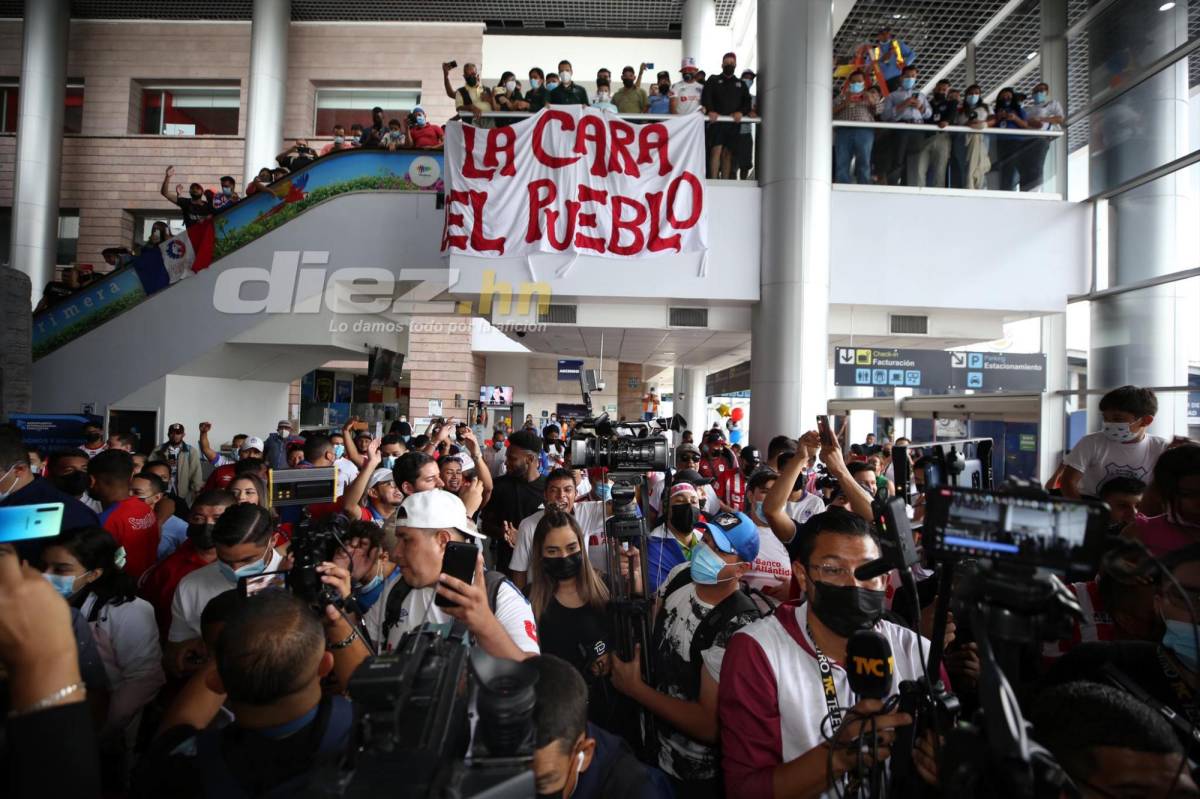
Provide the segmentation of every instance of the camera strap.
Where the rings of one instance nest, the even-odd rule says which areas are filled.
[[[806,625],[806,631],[816,657],[826,704],[830,721],[831,737],[835,736],[839,730],[842,722],[842,710],[839,703],[831,662],[822,652],[816,642],[811,630],[811,625]]]

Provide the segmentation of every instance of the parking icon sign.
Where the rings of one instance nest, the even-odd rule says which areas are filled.
[[[983,374],[980,372],[968,372],[967,377],[967,388],[977,389],[983,387]]]
[[[984,365],[984,358],[983,353],[973,353],[968,354],[968,368],[973,369],[982,369]]]

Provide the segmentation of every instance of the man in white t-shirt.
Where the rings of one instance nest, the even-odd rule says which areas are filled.
[[[746,514],[757,527],[759,536],[759,549],[750,569],[741,580],[750,587],[782,601],[787,599],[792,573],[790,558],[784,545],[772,531],[763,509],[763,504],[769,490],[780,476],[773,470],[764,466],[750,477],[746,494]]]
[[[687,57],[682,60],[681,71],[682,79],[671,86],[670,110],[672,114],[688,114],[703,110],[700,102],[703,89],[703,84],[696,79],[698,68],[694,57]]]
[[[517,529],[515,541],[510,542],[514,549],[509,569],[515,584],[523,590],[526,584],[533,540],[537,525],[545,514],[545,509],[552,506],[574,516],[581,525],[590,561],[595,568],[605,570],[603,540],[605,521],[605,502],[577,502],[576,478],[573,472],[559,468],[547,475],[545,486],[545,500],[543,508],[521,520]]]
[[[224,511],[213,528],[212,537],[217,560],[188,574],[177,585],[171,606],[171,621],[165,655],[168,663],[180,672],[186,671],[189,662],[195,662],[195,657],[189,660],[188,653],[202,656],[205,650],[201,637],[201,614],[210,600],[219,594],[237,587],[239,579],[279,570],[283,558],[274,548],[274,526],[267,510],[256,504],[235,504]],[[248,584],[252,591],[263,586],[251,580]],[[272,578],[262,578],[262,583],[272,583]]]
[[[718,702],[726,795],[731,799],[756,799],[774,794],[773,785],[806,786],[805,795],[816,795],[831,788],[830,777],[844,785],[846,775],[863,759],[870,765],[870,752],[859,752],[855,742],[864,726],[863,717],[871,715],[882,749],[894,740],[895,728],[913,723],[911,716],[899,712],[881,713],[882,702],[853,695],[845,668],[847,640],[857,630],[872,629],[889,642],[894,660],[894,684],[922,677],[922,655],[930,644],[919,645],[915,632],[883,620],[885,577],[860,582],[852,572],[881,555],[866,520],[841,510],[830,510],[809,522],[817,531],[801,543],[794,567],[797,578],[804,581],[808,602],[783,604],[770,616],[743,628],[728,640],[722,666]],[[925,781],[937,783],[929,743],[923,740],[914,755],[914,764]],[[833,728],[832,752],[824,736]]]
[[[1131,477],[1149,484],[1156,461],[1169,444],[1166,438],[1149,435],[1147,431],[1157,412],[1157,398],[1152,390],[1132,386],[1124,386],[1106,393],[1098,405],[1104,420],[1101,431],[1085,435],[1065,457],[1060,484],[1063,495],[1070,499],[1078,499],[1082,496],[1098,496],[1098,487],[1108,479],[1118,476]]]
[[[824,511],[825,504],[822,498],[816,493],[807,491],[805,487],[808,478],[806,472],[800,471],[792,486],[792,490],[785,503],[785,512],[798,526],[804,524],[811,517]],[[799,457],[802,461],[801,470],[808,459],[807,453],[785,452],[779,456],[778,462],[781,476],[795,457]]]
[[[530,605],[518,589],[497,573],[485,573],[481,551],[477,558],[475,575],[469,584],[442,573],[443,555],[450,541],[478,543],[485,540],[467,516],[465,507],[458,497],[446,491],[424,491],[408,496],[401,508],[392,558],[402,569],[402,580],[392,581],[364,618],[366,629],[382,652],[393,650],[405,634],[418,629],[425,623],[442,624],[458,620],[466,627],[476,644],[495,657],[517,660],[539,654],[536,625]],[[434,597],[439,594],[457,603],[449,608],[436,605]],[[392,593],[403,591],[403,601],[390,612]],[[352,632],[347,626],[344,631],[348,638]],[[328,633],[331,639],[337,636],[335,631]]]

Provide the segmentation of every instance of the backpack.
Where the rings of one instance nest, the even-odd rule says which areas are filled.
[[[404,579],[400,577],[394,585],[386,599],[384,619],[378,645],[381,651],[385,647],[390,630],[399,622],[400,614],[404,601],[413,589]],[[498,594],[500,587],[508,580],[504,573],[491,570],[485,570],[485,582],[489,607],[494,614],[497,608]]]
[[[764,616],[747,589],[736,591],[717,605],[701,620],[692,637],[689,648],[689,674],[685,690],[692,700],[698,699],[700,694],[702,659],[702,653],[711,647],[718,634],[725,630],[734,619],[745,614],[752,614],[757,618]],[[690,569],[684,568],[666,586],[663,593],[663,601],[676,591],[693,582]],[[660,612],[655,626],[654,637],[655,647],[661,641],[665,626],[665,613]]]

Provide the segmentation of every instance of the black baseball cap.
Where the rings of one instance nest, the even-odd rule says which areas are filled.
[[[168,429],[168,433],[173,433],[177,432],[181,433],[185,432],[185,428],[183,424],[179,423],[172,423]]]
[[[676,470],[672,483],[689,483],[698,487],[710,484],[715,481],[711,478],[707,478],[701,475],[698,471],[692,469]]]
[[[657,72],[657,79],[667,78],[669,80],[671,76],[669,72],[665,70]]]

